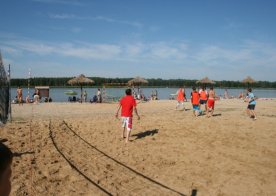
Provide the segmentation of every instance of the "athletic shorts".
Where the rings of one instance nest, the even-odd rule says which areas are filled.
[[[124,117],[120,118],[122,119],[122,127],[125,128],[126,127],[128,131],[132,130],[132,117]]]
[[[200,110],[199,105],[193,105],[193,110],[199,110],[199,108]]]
[[[256,109],[255,108],[255,103],[254,105],[252,104],[253,105],[248,105],[247,109],[252,110]]]
[[[215,101],[214,99],[209,99],[208,102],[208,108],[210,108],[214,109]]]
[[[200,104],[202,105],[207,103],[207,100],[200,100]]]

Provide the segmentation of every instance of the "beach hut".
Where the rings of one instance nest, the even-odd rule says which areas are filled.
[[[35,86],[35,93],[39,93],[36,95],[38,95],[38,99],[36,100],[37,102],[39,98],[40,99],[42,100],[43,97],[44,99],[45,100],[43,101],[48,102],[50,98],[50,87],[48,86]],[[26,102],[29,102],[30,100],[29,94],[26,99]],[[34,102],[35,100],[35,95],[34,97]]]
[[[71,85],[76,85],[81,87],[81,102],[82,104],[83,96],[83,85],[86,84],[93,84],[94,82],[94,81],[84,76],[86,75],[82,74],[78,76],[69,80],[67,83]]]
[[[49,90],[50,90],[49,86],[35,86],[35,89],[39,91],[40,98],[41,97],[49,98]]]

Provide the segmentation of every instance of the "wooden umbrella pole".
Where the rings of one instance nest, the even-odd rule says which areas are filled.
[[[82,84],[81,87],[81,102],[82,104],[83,95],[83,91],[82,93],[83,89],[82,91]]]

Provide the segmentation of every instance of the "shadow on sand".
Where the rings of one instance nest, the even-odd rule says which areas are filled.
[[[143,138],[148,136],[152,136],[158,133],[159,130],[158,129],[155,129],[151,130],[147,130],[143,132],[132,135],[133,136],[137,137],[136,138],[135,140]]]
[[[22,155],[29,154],[34,154],[34,151],[30,151],[32,152],[14,152],[13,155],[15,157],[21,157]]]
[[[0,142],[3,143],[8,141],[9,140],[0,138]]]
[[[222,114],[220,113],[216,114],[211,115],[214,117],[218,116],[222,116]]]

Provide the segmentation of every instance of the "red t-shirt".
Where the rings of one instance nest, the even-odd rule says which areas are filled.
[[[198,92],[196,90],[195,92],[191,92],[191,101],[193,105],[199,105],[199,101],[200,97]]]
[[[209,94],[205,91],[201,91],[200,94],[200,99],[203,100],[207,100],[208,99],[207,94]]]
[[[132,97],[134,96],[128,95],[124,97],[120,100],[121,107],[122,106],[121,112],[121,116],[126,117],[132,117],[133,109],[133,107],[136,107],[136,102],[134,98]]]
[[[177,101],[184,101],[184,93],[182,89],[180,89],[178,90]]]

